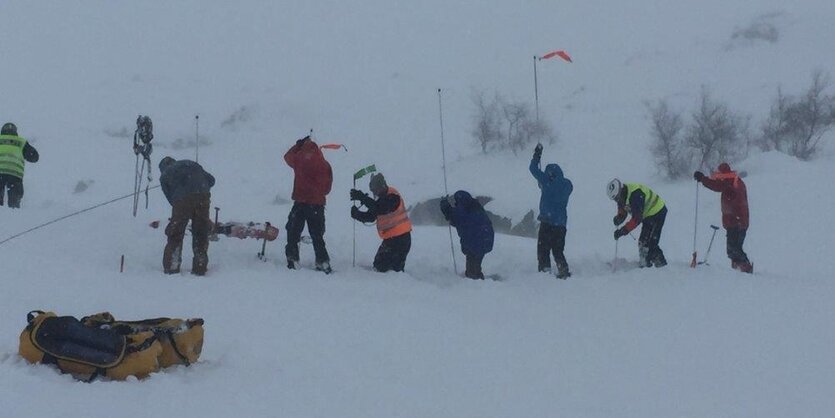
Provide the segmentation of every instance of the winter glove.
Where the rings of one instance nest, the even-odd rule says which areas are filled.
[[[703,173],[699,171],[695,171],[693,175],[694,180],[701,182],[705,177],[705,175]]]
[[[367,195],[363,192],[359,190],[355,189],[351,189],[350,192],[350,197],[351,201],[361,201],[365,198],[367,198]]]
[[[351,217],[355,219],[357,219],[360,213],[360,211],[357,207],[353,206],[351,208]]]
[[[614,226],[618,226],[624,222],[627,216],[627,214],[623,211],[619,211],[617,215],[614,216],[613,221]]]
[[[615,230],[613,235],[615,240],[617,240],[621,237],[627,235],[628,233],[625,228],[620,228],[616,230]]]
[[[537,144],[537,145],[534,150],[533,159],[538,160],[540,159],[542,154],[543,148],[542,144]]]

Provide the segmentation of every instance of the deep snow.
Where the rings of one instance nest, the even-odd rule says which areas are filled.
[[[0,67],[0,119],[13,120],[41,152],[41,162],[27,166],[23,210],[0,209],[0,240],[27,228],[130,192],[134,163],[128,138],[137,114],[149,114],[155,121],[155,164],[164,155],[193,159],[195,149],[176,145],[194,138],[194,114],[200,114],[200,162],[219,179],[212,196],[224,220],[271,221],[282,226],[279,240],[269,245],[267,264],[255,259],[260,242],[224,239],[210,246],[210,272],[205,278],[161,274],[162,232],[147,227],[151,220],[167,218],[169,209],[159,190],[151,192],[150,207],[132,219],[130,198],[33,232],[0,246],[0,416],[144,416],[175,413],[181,416],[453,416],[637,416],[830,416],[835,411],[832,252],[834,226],[826,211],[835,204],[833,147],[812,163],[801,163],[781,154],[754,154],[737,166],[746,170],[752,221],[746,248],[758,271],[753,277],[731,271],[724,255],[724,235],[720,230],[708,267],[687,268],[692,247],[694,183],[665,183],[658,178],[646,153],[648,123],[643,101],[667,97],[683,108],[692,106],[703,83],[719,98],[759,119],[764,116],[778,84],[793,93],[807,85],[813,68],[835,68],[822,40],[831,38],[835,6],[829,1],[661,3],[645,0],[634,2],[333,2],[143,3],[7,2],[0,5],[0,54],[6,63]],[[566,282],[535,273],[535,240],[500,235],[484,269],[505,279],[472,283],[453,274],[446,228],[416,227],[406,273],[381,275],[368,271],[378,240],[372,227],[358,226],[358,268],[352,268],[348,192],[353,171],[373,162],[411,203],[443,194],[436,88],[443,88],[450,192],[462,188],[496,197],[487,208],[515,218],[537,207],[538,191],[527,170],[528,155],[477,156],[469,137],[471,87],[497,90],[523,100],[532,96],[531,56],[557,48],[569,49],[575,64],[548,62],[539,67],[540,108],[560,131],[560,142],[546,148],[542,162],[558,161],[576,187],[570,204],[567,256],[575,276]],[[106,310],[125,320],[159,316],[204,317],[207,341],[199,364],[152,375],[147,381],[78,383],[48,367],[28,365],[17,356],[17,338],[32,308],[79,316]],[[336,177],[328,207],[327,240],[336,273],[288,272],[283,265],[283,226],[290,205],[274,201],[289,198],[293,180],[280,155],[311,127],[320,142],[344,142],[350,151],[327,152]],[[605,198],[604,185],[613,176],[649,184],[668,202],[670,213],[661,242],[671,264],[665,269],[610,271],[613,204]],[[781,36],[776,44],[731,42],[732,32],[772,13]],[[698,251],[703,255],[711,223],[720,223],[718,195],[701,189]],[[624,237],[618,247],[620,257],[636,260],[635,243]],[[93,180],[88,191],[72,193],[79,180]],[[312,248],[302,247],[303,263],[312,264]],[[126,256],[126,272],[118,273],[120,255]]]

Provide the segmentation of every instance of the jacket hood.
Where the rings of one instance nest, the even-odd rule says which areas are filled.
[[[728,163],[722,162],[718,167],[718,172],[721,173],[729,173],[732,171],[730,166]]]
[[[561,168],[558,164],[548,164],[544,171],[546,175],[549,179],[556,180],[560,180],[564,178],[563,172]]]
[[[474,199],[471,194],[464,190],[460,190],[456,192],[453,195],[456,205],[460,205],[466,207],[472,204]]]
[[[304,142],[301,148],[301,152],[306,153],[316,153],[321,154],[321,151],[318,146],[314,141],[310,140]]]
[[[387,191],[388,187],[386,180],[382,173],[375,173],[370,176],[369,187],[370,191],[376,196],[381,196]]]
[[[165,156],[159,163],[159,167],[160,171],[162,171],[176,162],[177,160],[169,156]]]

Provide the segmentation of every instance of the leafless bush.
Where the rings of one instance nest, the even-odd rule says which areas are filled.
[[[812,83],[805,93],[799,97],[785,96],[780,88],[771,109],[769,116],[761,127],[761,137],[758,144],[765,150],[777,150],[796,157],[802,160],[809,160],[814,157],[819,150],[824,137],[835,125],[835,95],[824,93],[831,85],[829,76],[820,71],[815,71],[812,76]]]
[[[494,147],[498,146],[502,139],[501,126],[501,116],[498,103],[500,98],[496,97],[488,103],[485,99],[483,92],[475,92],[472,97],[473,104],[476,106],[476,112],[474,120],[475,126],[472,133],[481,149],[485,154]]]
[[[748,139],[748,119],[737,114],[730,110],[725,104],[716,102],[712,99],[708,90],[703,88],[700,98],[700,107],[692,113],[692,122],[686,129],[684,136],[685,143],[693,149],[697,169],[712,169],[722,162],[733,162],[740,158],[744,157],[747,152]]]
[[[667,178],[674,179],[682,178],[695,169],[709,170],[715,168],[721,162],[733,163],[747,154],[748,140],[748,119],[733,112],[724,104],[716,102],[712,99],[707,89],[702,89],[698,109],[691,113],[691,120],[685,125],[682,113],[672,110],[666,101],[662,100],[655,104],[649,104],[648,108],[652,122],[650,132],[652,139],[650,149],[658,168]]]
[[[684,126],[681,114],[672,110],[666,101],[662,100],[655,105],[648,105],[652,121],[651,132],[653,139],[650,150],[660,171],[669,179],[677,179],[689,174],[691,160],[689,151],[684,144],[682,132]]]
[[[543,120],[537,121],[530,110],[530,104],[523,102],[513,102],[509,101],[497,93],[488,101],[484,96],[484,92],[473,92],[472,99],[475,109],[473,120],[474,125],[472,133],[478,145],[485,154],[493,150],[510,150],[515,154],[534,143],[541,142],[553,143],[557,139],[551,126]]]

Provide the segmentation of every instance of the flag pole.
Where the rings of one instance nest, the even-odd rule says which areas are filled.
[[[199,115],[195,115],[195,162],[199,163]]]
[[[442,151],[442,164],[445,196],[449,195],[446,169],[445,146],[444,136],[443,119],[442,100],[441,89],[437,90],[438,94],[439,110],[440,132]],[[455,256],[453,239],[451,229],[451,225],[448,225],[451,253],[455,273],[457,276],[457,264]]]
[[[538,88],[537,67],[536,63],[537,61],[537,57],[536,54],[533,58],[534,77],[535,95],[535,100],[536,118],[537,124],[539,121],[539,116],[538,93]]]

